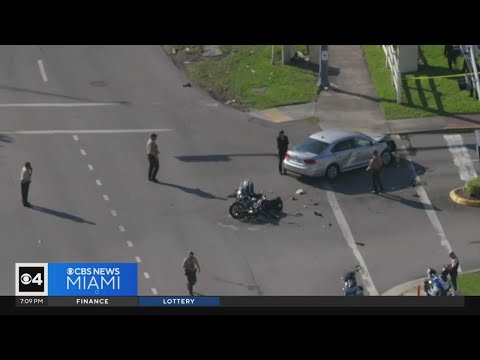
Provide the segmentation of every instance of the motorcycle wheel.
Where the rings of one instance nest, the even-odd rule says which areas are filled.
[[[232,218],[237,219],[242,218],[244,213],[244,209],[243,205],[238,202],[236,202],[232,204],[229,209],[229,212],[232,217]]]

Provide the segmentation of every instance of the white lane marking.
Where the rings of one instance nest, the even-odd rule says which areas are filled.
[[[164,132],[168,132],[173,130],[171,129],[85,129],[81,130],[25,130],[4,132],[0,131],[1,134],[10,134],[33,135],[41,135],[64,134],[109,134],[132,133],[143,133]]]
[[[347,222],[341,209],[334,193],[331,189],[326,189],[327,195],[328,200],[344,237],[347,242],[348,246],[352,249],[354,255],[362,269],[360,272],[361,277],[362,277],[364,284],[368,291],[369,295],[373,296],[380,295],[375,287],[365,262],[361,254],[358,249],[354,239],[353,235]]]
[[[88,155],[87,154],[85,150],[84,149],[80,149],[80,153],[84,156]]]
[[[133,247],[134,246],[132,242],[130,241],[126,241],[128,247]]]
[[[112,216],[116,217],[117,215],[117,211],[116,210],[112,210],[110,211]]]
[[[144,276],[146,279],[150,279],[150,276],[148,272],[144,272]]]
[[[123,105],[120,103],[111,102],[107,103],[98,103],[93,102],[89,103],[0,103],[0,107],[52,107],[86,107],[107,106],[116,106]]]
[[[72,136],[74,140],[75,141],[79,141],[79,137],[76,135],[72,135]]]
[[[88,163],[88,167],[89,171],[93,171],[94,169],[93,165],[89,164]]]
[[[151,290],[153,294],[154,295],[158,295],[158,292],[156,288],[151,288]]]
[[[460,179],[466,182],[470,180],[478,177],[473,164],[472,160],[468,151],[464,144],[462,136],[459,133],[454,135],[445,135],[443,136],[449,147],[449,150],[453,156],[453,160],[455,164],[459,169]]]
[[[408,163],[408,166],[414,177],[415,185],[416,183],[415,189],[423,205],[429,219],[436,233],[440,240],[440,243],[447,251],[449,253],[453,251],[451,246],[447,238],[443,228],[434,209],[430,200],[424,188],[421,184],[421,180],[417,173],[414,165],[412,161],[410,156],[404,145],[398,147],[400,151],[404,156]],[[392,136],[397,140],[401,140],[400,139],[399,135]],[[462,270],[459,265],[458,271],[461,272]]]
[[[136,256],[135,255],[135,259],[137,263],[141,263],[142,261],[140,257]]]
[[[103,197],[105,201],[109,201],[110,199],[108,195],[104,194],[103,193]]]
[[[98,179],[96,179],[96,183],[98,186],[102,186],[102,184],[100,180]]]
[[[38,60],[38,64],[42,78],[44,82],[47,82],[48,80],[44,66],[44,65],[42,60]]]
[[[125,227],[123,225],[119,225],[118,228],[120,232],[125,232]]]

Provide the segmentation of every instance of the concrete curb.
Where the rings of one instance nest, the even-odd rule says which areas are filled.
[[[474,207],[480,207],[480,200],[473,200],[464,198],[459,195],[455,192],[461,189],[465,189],[462,186],[461,188],[457,188],[451,191],[450,193],[450,197],[452,201],[458,204],[463,205]]]
[[[468,133],[473,132],[476,130],[480,130],[480,126],[463,127],[459,126],[460,127],[449,127],[440,129],[420,130],[407,131],[391,132],[387,133],[390,135],[412,135],[433,134],[438,134],[461,133]],[[388,124],[388,119],[387,121],[387,126]]]
[[[414,280],[398,285],[380,295],[383,296],[401,296],[407,292],[416,291],[416,286],[420,284],[421,285],[423,285],[423,283],[427,278],[428,277],[424,277]],[[480,272],[480,268],[476,269],[462,272],[458,275],[463,275],[478,272]],[[422,287],[422,291],[423,293],[423,289]]]

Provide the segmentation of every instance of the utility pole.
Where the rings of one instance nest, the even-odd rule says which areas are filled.
[[[320,57],[319,62],[319,83],[318,83],[320,91],[323,90],[329,90],[330,86],[329,80],[328,77],[328,61],[329,57],[328,50],[328,45],[320,45],[320,49],[319,54]]]

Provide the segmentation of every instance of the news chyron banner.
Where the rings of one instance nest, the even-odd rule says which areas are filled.
[[[15,290],[15,296],[129,296],[137,296],[138,292],[138,263],[16,263],[15,280],[16,285]]]

